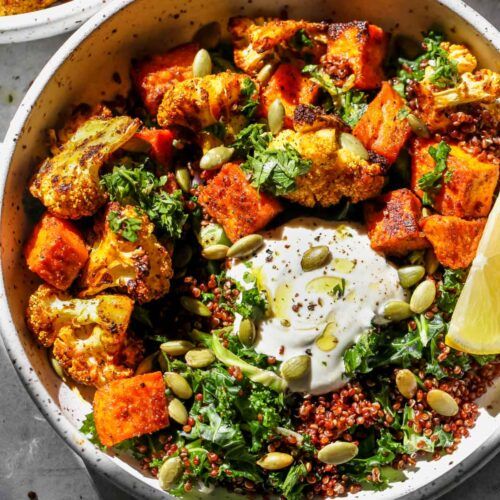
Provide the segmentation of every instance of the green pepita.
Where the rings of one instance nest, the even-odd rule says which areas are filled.
[[[417,265],[413,266],[409,266],[401,267],[398,271],[399,280],[401,285],[405,288],[409,288],[421,281],[425,274],[425,268],[422,266]]]
[[[270,132],[274,135],[277,135],[281,130],[283,128],[285,116],[285,109],[283,104],[280,99],[275,99],[270,106],[268,112],[268,124]]]
[[[200,168],[204,170],[212,170],[221,167],[225,163],[229,161],[232,156],[234,152],[234,148],[223,146],[217,146],[207,151],[202,157],[200,161]]]
[[[430,137],[430,133],[425,123],[413,113],[409,113],[407,117],[408,123],[413,131],[417,136],[422,138],[426,138]]]
[[[344,132],[340,133],[340,143],[341,147],[347,149],[353,154],[367,161],[369,157],[368,152],[364,146],[354,135]]]
[[[143,359],[136,368],[135,375],[139,375],[152,372],[153,370],[154,364],[158,354],[157,352],[156,352],[152,354]]]
[[[257,81],[262,84],[267,82],[271,77],[274,71],[274,67],[276,67],[272,64],[267,64],[262,67],[262,68],[257,75],[256,78]]]
[[[197,53],[194,58],[192,66],[193,76],[196,77],[203,77],[211,74],[212,70],[212,61],[209,52],[205,49],[201,48]]]
[[[227,256],[229,258],[240,258],[245,257],[251,254],[263,245],[264,239],[261,235],[257,234],[252,234],[244,237],[234,243],[229,249]]]
[[[427,397],[427,401],[429,405],[434,411],[440,415],[448,417],[455,416],[459,411],[458,405],[453,397],[446,392],[439,389],[433,389],[428,392]]]
[[[191,176],[188,167],[177,167],[175,170],[175,178],[178,184],[182,191],[186,193],[190,191],[191,187]]]
[[[184,470],[184,466],[181,457],[171,457],[164,461],[158,471],[158,478],[160,486],[164,491],[169,491],[177,482],[182,474]]]
[[[403,301],[398,300],[394,300],[388,302],[384,304],[383,309],[383,316],[387,319],[393,321],[401,321],[408,318],[412,315],[412,311],[409,304]]]
[[[339,465],[348,462],[357,456],[358,452],[358,447],[353,443],[341,441],[337,441],[324,446],[318,453],[318,460],[326,464],[333,465]]]
[[[177,373],[173,372],[166,372],[164,375],[164,380],[166,384],[172,391],[176,396],[182,399],[188,399],[194,394],[187,380],[181,375]]]
[[[290,466],[293,463],[294,459],[290,454],[279,452],[272,452],[265,455],[259,459],[256,463],[262,468],[266,470],[280,470]]]
[[[199,232],[198,239],[203,248],[213,245],[220,244],[231,246],[231,242],[225,233],[223,227],[216,223],[210,223],[201,227]]]
[[[173,258],[173,264],[175,269],[180,269],[186,267],[190,261],[192,257],[193,253],[191,246],[185,243],[181,242],[176,244],[174,251]]]
[[[181,356],[186,354],[190,350],[196,347],[192,342],[185,340],[173,340],[165,342],[160,345],[160,350],[165,353],[172,356]]]
[[[410,399],[416,394],[417,388],[417,381],[415,376],[410,370],[406,369],[402,369],[397,372],[396,377],[396,385],[399,391],[405,398]]]
[[[299,355],[288,359],[281,364],[280,371],[282,376],[285,380],[290,381],[297,380],[309,373],[311,366],[311,357],[307,355]]]
[[[216,47],[219,43],[221,38],[221,28],[220,23],[215,21],[207,24],[199,28],[193,37],[193,41],[197,42],[200,46],[206,49],[212,49]]]
[[[310,248],[306,250],[302,257],[301,262],[301,267],[303,271],[311,271],[323,267],[327,263],[331,256],[330,249],[326,246],[316,246]]]
[[[426,280],[418,285],[413,292],[410,301],[410,306],[411,310],[415,313],[422,313],[426,311],[433,304],[436,294],[436,288],[434,282],[431,280]]]
[[[220,260],[225,258],[229,249],[228,245],[217,244],[213,245],[207,247],[202,250],[202,255],[205,259],[210,260]]]
[[[254,322],[249,318],[244,318],[240,323],[238,331],[238,337],[241,343],[245,346],[250,347],[254,344],[256,336],[256,330]]]
[[[185,358],[186,362],[190,367],[195,368],[204,368],[210,365],[214,362],[216,358],[214,354],[210,349],[204,348],[197,348],[193,349],[186,353]]]
[[[439,262],[436,256],[434,251],[432,249],[428,249],[425,255],[425,266],[427,274],[431,275],[435,273],[437,270],[439,266]]]
[[[182,425],[186,424],[188,420],[188,413],[183,403],[179,399],[173,398],[168,405],[168,411],[169,417],[173,419],[176,422]]]
[[[57,359],[51,355],[49,355],[49,359],[52,367],[54,371],[59,378],[65,382],[66,381],[66,377],[63,369]]]
[[[200,301],[191,297],[187,296],[182,296],[180,299],[181,306],[189,312],[204,317],[210,317],[212,313],[208,307]]]

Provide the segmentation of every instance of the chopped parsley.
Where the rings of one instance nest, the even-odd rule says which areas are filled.
[[[223,123],[219,122],[217,122],[205,128],[204,131],[208,132],[222,141],[225,139],[227,132],[226,127]]]
[[[268,146],[272,139],[272,134],[267,129],[266,125],[258,123],[248,125],[237,134],[231,147],[235,149],[238,156],[245,158],[256,151],[264,151]]]
[[[123,238],[131,242],[136,242],[138,238],[138,233],[142,226],[142,220],[134,217],[122,217],[118,211],[113,210],[109,212],[107,218],[110,229],[114,232],[118,234]]]
[[[262,319],[265,315],[268,308],[267,298],[265,292],[258,289],[259,288],[255,285],[249,289],[242,289],[240,286],[241,297],[240,301],[236,306],[236,311],[244,318],[249,318],[255,321]]]
[[[240,112],[248,118],[252,118],[255,114],[259,105],[257,88],[255,84],[252,79],[246,78],[243,82],[241,93],[244,99],[242,104],[239,109]]]
[[[432,196],[437,193],[442,186],[442,182],[449,182],[453,173],[449,170],[447,170],[447,160],[451,148],[446,142],[442,141],[436,147],[432,146],[429,149],[429,153],[435,163],[434,170],[425,174],[418,180],[418,187],[424,191],[424,195],[422,199],[423,205],[432,206]]]
[[[117,201],[122,204],[131,204],[137,206],[146,213],[159,231],[173,238],[179,238],[182,233],[182,229],[188,217],[184,210],[184,205],[182,197],[182,192],[178,190],[171,194],[167,193],[163,188],[167,181],[167,176],[158,177],[145,168],[146,162],[142,164],[115,166],[112,172],[104,175],[100,181],[108,193],[111,201]]]
[[[313,47],[313,42],[309,37],[305,30],[303,29],[299,29],[295,34],[291,40],[291,44],[295,49],[299,50],[306,47]]]
[[[333,297],[338,298],[339,298],[343,297],[345,293],[346,281],[344,278],[341,278],[339,282],[335,284],[330,293]]]

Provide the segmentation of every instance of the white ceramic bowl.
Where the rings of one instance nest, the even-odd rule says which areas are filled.
[[[71,1],[54,5],[45,9],[13,16],[0,16],[0,44],[7,44],[41,39],[50,37],[67,32],[71,32],[77,29],[87,20],[92,16],[110,0],[71,0]]]
[[[286,2],[291,18],[348,20],[355,19],[368,19],[390,30],[418,36],[433,23],[442,24],[452,39],[467,43],[478,57],[481,64],[498,70],[500,42],[499,32],[460,0],[421,0],[411,3],[406,0],[353,0],[345,1],[323,0],[289,0],[273,7],[268,0],[172,0],[122,0],[109,5],[72,36],[53,57],[32,85],[14,118],[7,135],[0,161],[0,192],[3,198],[0,225],[1,256],[0,297],[0,327],[10,357],[27,389],[44,415],[66,441],[92,467],[96,468],[120,486],[150,499],[169,496],[157,489],[156,481],[143,475],[134,462],[99,451],[78,432],[82,416],[90,410],[90,405],[76,392],[60,382],[49,366],[44,350],[37,347],[24,324],[24,312],[28,296],[36,285],[36,279],[25,269],[21,249],[33,223],[25,215],[22,201],[30,175],[39,160],[47,154],[46,129],[62,123],[70,105],[84,101],[93,102],[126,91],[129,85],[128,72],[131,59],[149,51],[160,51],[190,39],[199,26],[215,19],[223,23],[232,15],[278,15]],[[353,497],[359,499],[416,499],[436,496],[453,487],[493,456],[500,446],[500,385],[491,389],[481,402],[481,415],[469,438],[465,439],[456,453],[436,462],[419,462],[416,470],[408,474],[408,480],[381,492],[361,492]],[[122,76],[120,85],[111,75],[117,71]]]

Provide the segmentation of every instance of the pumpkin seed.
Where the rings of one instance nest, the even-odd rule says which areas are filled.
[[[184,470],[182,459],[179,457],[172,457],[165,460],[158,470],[158,478],[160,486],[164,491],[170,490],[176,483],[180,477]]]
[[[229,249],[227,255],[228,258],[241,258],[249,255],[256,251],[259,247],[263,245],[264,241],[263,237],[258,234],[252,234],[244,237],[234,243]]]
[[[431,275],[435,273],[439,266],[439,262],[436,256],[434,250],[430,249],[426,252],[425,257],[425,266],[427,274]]]
[[[204,368],[210,365],[214,362],[216,358],[214,354],[210,349],[204,348],[197,348],[193,349],[186,353],[185,358],[186,362],[190,367],[195,368]]]
[[[199,28],[193,37],[193,41],[197,42],[200,46],[206,49],[213,49],[219,44],[221,36],[221,27],[219,22],[211,22]]]
[[[432,213],[430,209],[426,207],[423,207],[421,211],[422,216],[423,218],[428,217],[431,215],[432,215]]]
[[[193,251],[190,245],[181,242],[176,245],[173,256],[173,262],[174,268],[179,269],[184,268],[190,261],[193,255]]]
[[[383,316],[387,319],[393,321],[400,321],[408,318],[412,315],[412,311],[409,304],[403,301],[398,300],[394,300],[386,303],[383,307]]]
[[[225,258],[229,249],[226,245],[217,244],[209,246],[202,250],[202,255],[205,259],[210,260],[220,260]]]
[[[177,167],[175,170],[175,178],[178,184],[182,191],[186,193],[190,191],[191,187],[191,176],[188,167]]]
[[[181,305],[189,312],[204,317],[210,317],[212,313],[209,308],[200,301],[191,297],[187,296],[181,296],[180,301]]]
[[[256,463],[262,468],[266,470],[280,470],[290,466],[293,463],[294,459],[290,454],[279,452],[272,452],[265,455],[259,459]]]
[[[429,131],[425,123],[413,113],[408,113],[407,118],[408,122],[412,130],[417,136],[422,138],[426,138],[430,137]]]
[[[268,117],[267,115],[269,130],[273,135],[277,135],[281,130],[283,128],[285,116],[285,109],[283,104],[280,99],[275,99],[270,106],[268,112]]]
[[[160,345],[160,350],[165,353],[172,356],[181,356],[186,354],[190,350],[196,347],[192,342],[185,340],[173,340],[165,342]]]
[[[52,367],[57,376],[63,381],[66,382],[66,377],[63,369],[57,359],[51,355],[49,355],[49,359]]]
[[[334,465],[339,465],[348,462],[357,456],[358,452],[358,448],[354,443],[340,441],[336,441],[325,446],[318,453],[318,459],[325,464]]]
[[[410,306],[411,310],[415,313],[423,313],[431,306],[434,301],[436,294],[436,288],[434,282],[431,280],[426,280],[418,285],[415,289],[411,297],[410,302]]]
[[[430,407],[437,413],[443,416],[449,417],[454,416],[459,412],[459,408],[454,398],[446,392],[439,389],[431,389],[427,394],[427,401]]]
[[[396,385],[399,391],[405,398],[410,399],[414,396],[417,390],[417,381],[415,376],[410,370],[406,369],[402,369],[397,372],[396,377]]]
[[[310,247],[303,255],[301,261],[301,267],[303,271],[311,271],[319,268],[325,265],[328,261],[331,256],[330,249],[326,246],[316,246],[314,247]]]
[[[192,66],[193,76],[196,77],[203,77],[211,74],[212,70],[212,61],[209,52],[205,49],[201,48],[197,53],[194,58]]]
[[[257,75],[256,78],[257,81],[262,84],[267,82],[271,77],[273,73],[275,65],[271,64],[267,64],[262,67],[262,68]]]
[[[364,146],[354,135],[344,132],[340,133],[340,143],[341,147],[346,149],[355,155],[365,160],[368,160],[369,156],[368,152]]]
[[[310,370],[311,364],[311,360],[310,356],[306,355],[300,355],[288,359],[281,365],[280,370],[282,376],[285,380],[290,381],[296,380],[301,378],[307,374]]]
[[[425,268],[422,266],[416,265],[414,266],[409,266],[401,267],[398,271],[399,280],[401,285],[405,288],[409,288],[421,281],[421,280],[425,274]]]
[[[256,330],[254,322],[249,318],[244,318],[240,323],[238,331],[238,337],[241,343],[245,346],[250,347],[254,344],[256,335]]]
[[[162,372],[165,372],[169,370],[169,362],[167,356],[166,358],[166,354],[161,351],[160,351],[158,355],[158,363]]]
[[[166,384],[172,391],[176,396],[182,399],[188,399],[194,394],[188,382],[184,377],[177,373],[173,372],[168,372],[164,374],[164,380]]]
[[[198,239],[203,248],[217,244],[221,244],[230,246],[231,242],[225,233],[223,227],[216,223],[210,223],[205,226],[202,226],[199,233]]]
[[[156,352],[152,354],[143,359],[136,368],[135,375],[139,375],[152,372],[153,370],[155,360],[157,356],[157,352]]]
[[[234,152],[234,148],[223,146],[217,146],[207,151],[202,157],[199,164],[201,169],[206,170],[213,170],[220,167],[225,163],[229,161],[232,156]]]
[[[168,412],[169,416],[176,422],[182,425],[186,424],[188,420],[188,413],[183,403],[179,399],[173,398],[168,405]]]

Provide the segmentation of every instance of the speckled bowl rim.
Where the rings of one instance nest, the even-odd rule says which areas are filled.
[[[24,357],[24,350],[11,317],[5,289],[4,277],[0,265],[0,332],[8,354],[22,383],[41,412],[56,431],[77,454],[82,458],[89,468],[106,477],[119,487],[126,491],[141,497],[152,499],[173,497],[156,489],[132,476],[86,439],[75,441],[75,429],[60,411],[38,378],[30,376],[25,363],[18,361]],[[17,137],[22,133],[23,127],[37,99],[58,68],[63,64],[77,46],[110,18],[131,4],[135,0],[116,0],[93,17],[68,39],[49,61],[33,83],[19,107],[6,135],[0,160],[0,205],[2,209],[0,216],[0,226],[3,218],[3,198],[9,166],[14,152]],[[433,480],[428,484],[401,497],[408,500],[437,498],[454,488],[481,468],[500,451],[500,428],[498,428],[489,440],[448,472]],[[435,0],[440,4],[452,11],[470,25],[500,52],[500,33],[485,19],[461,0]]]

